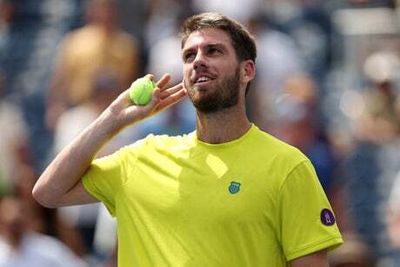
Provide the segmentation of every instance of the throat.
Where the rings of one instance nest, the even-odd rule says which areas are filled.
[[[219,144],[228,142],[239,138],[247,132],[251,128],[251,124],[246,116],[240,117],[234,116],[232,117],[228,116],[224,116],[221,114],[207,114],[202,116],[198,114],[197,123],[197,138],[203,142],[211,144]]]

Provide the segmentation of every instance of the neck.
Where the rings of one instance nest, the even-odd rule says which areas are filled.
[[[196,124],[197,128],[197,135],[198,139],[204,142],[212,144],[216,144],[228,142],[236,139],[240,137],[246,133],[249,129],[252,126],[247,117],[244,109],[240,110],[237,106],[228,109],[212,113],[202,113],[197,110],[197,120]]]

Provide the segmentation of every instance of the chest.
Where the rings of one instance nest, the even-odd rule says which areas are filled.
[[[232,221],[245,223],[263,221],[276,210],[275,196],[276,190],[269,173],[270,167],[255,162],[249,157],[245,155],[237,155],[226,157],[216,154],[208,153],[199,155],[193,155],[185,157],[166,157],[161,155],[140,159],[135,167],[131,172],[127,183],[124,188],[124,193],[129,205],[141,212],[151,216],[155,216],[159,219],[206,225],[217,223],[225,224]]]

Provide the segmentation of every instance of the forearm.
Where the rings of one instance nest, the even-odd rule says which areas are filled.
[[[33,194],[36,200],[43,205],[49,207],[57,207],[63,205],[63,198],[79,181],[89,167],[96,154],[122,127],[118,125],[113,120],[112,115],[106,110],[71,143],[63,149],[49,165],[40,177],[33,190]]]

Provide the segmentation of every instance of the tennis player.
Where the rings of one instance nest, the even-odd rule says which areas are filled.
[[[253,38],[243,26],[231,19],[217,13],[204,13],[187,18],[182,28],[183,83],[170,87],[166,86],[170,78],[167,74],[158,81],[150,103],[145,106],[136,106],[131,103],[127,91],[118,96],[101,115],[70,144],[56,156],[38,180],[33,190],[33,194],[37,201],[48,207],[56,207],[101,201],[116,218],[118,225],[118,267],[143,266],[231,266],[264,266],[273,267],[328,266],[327,251],[334,248],[343,242],[330,205],[310,162],[300,151],[262,131],[246,117],[245,99],[249,84],[256,75],[256,46]],[[151,135],[104,158],[94,159],[98,150],[109,140],[124,128],[150,116],[182,100],[187,94],[197,111],[197,131],[181,136]]]

